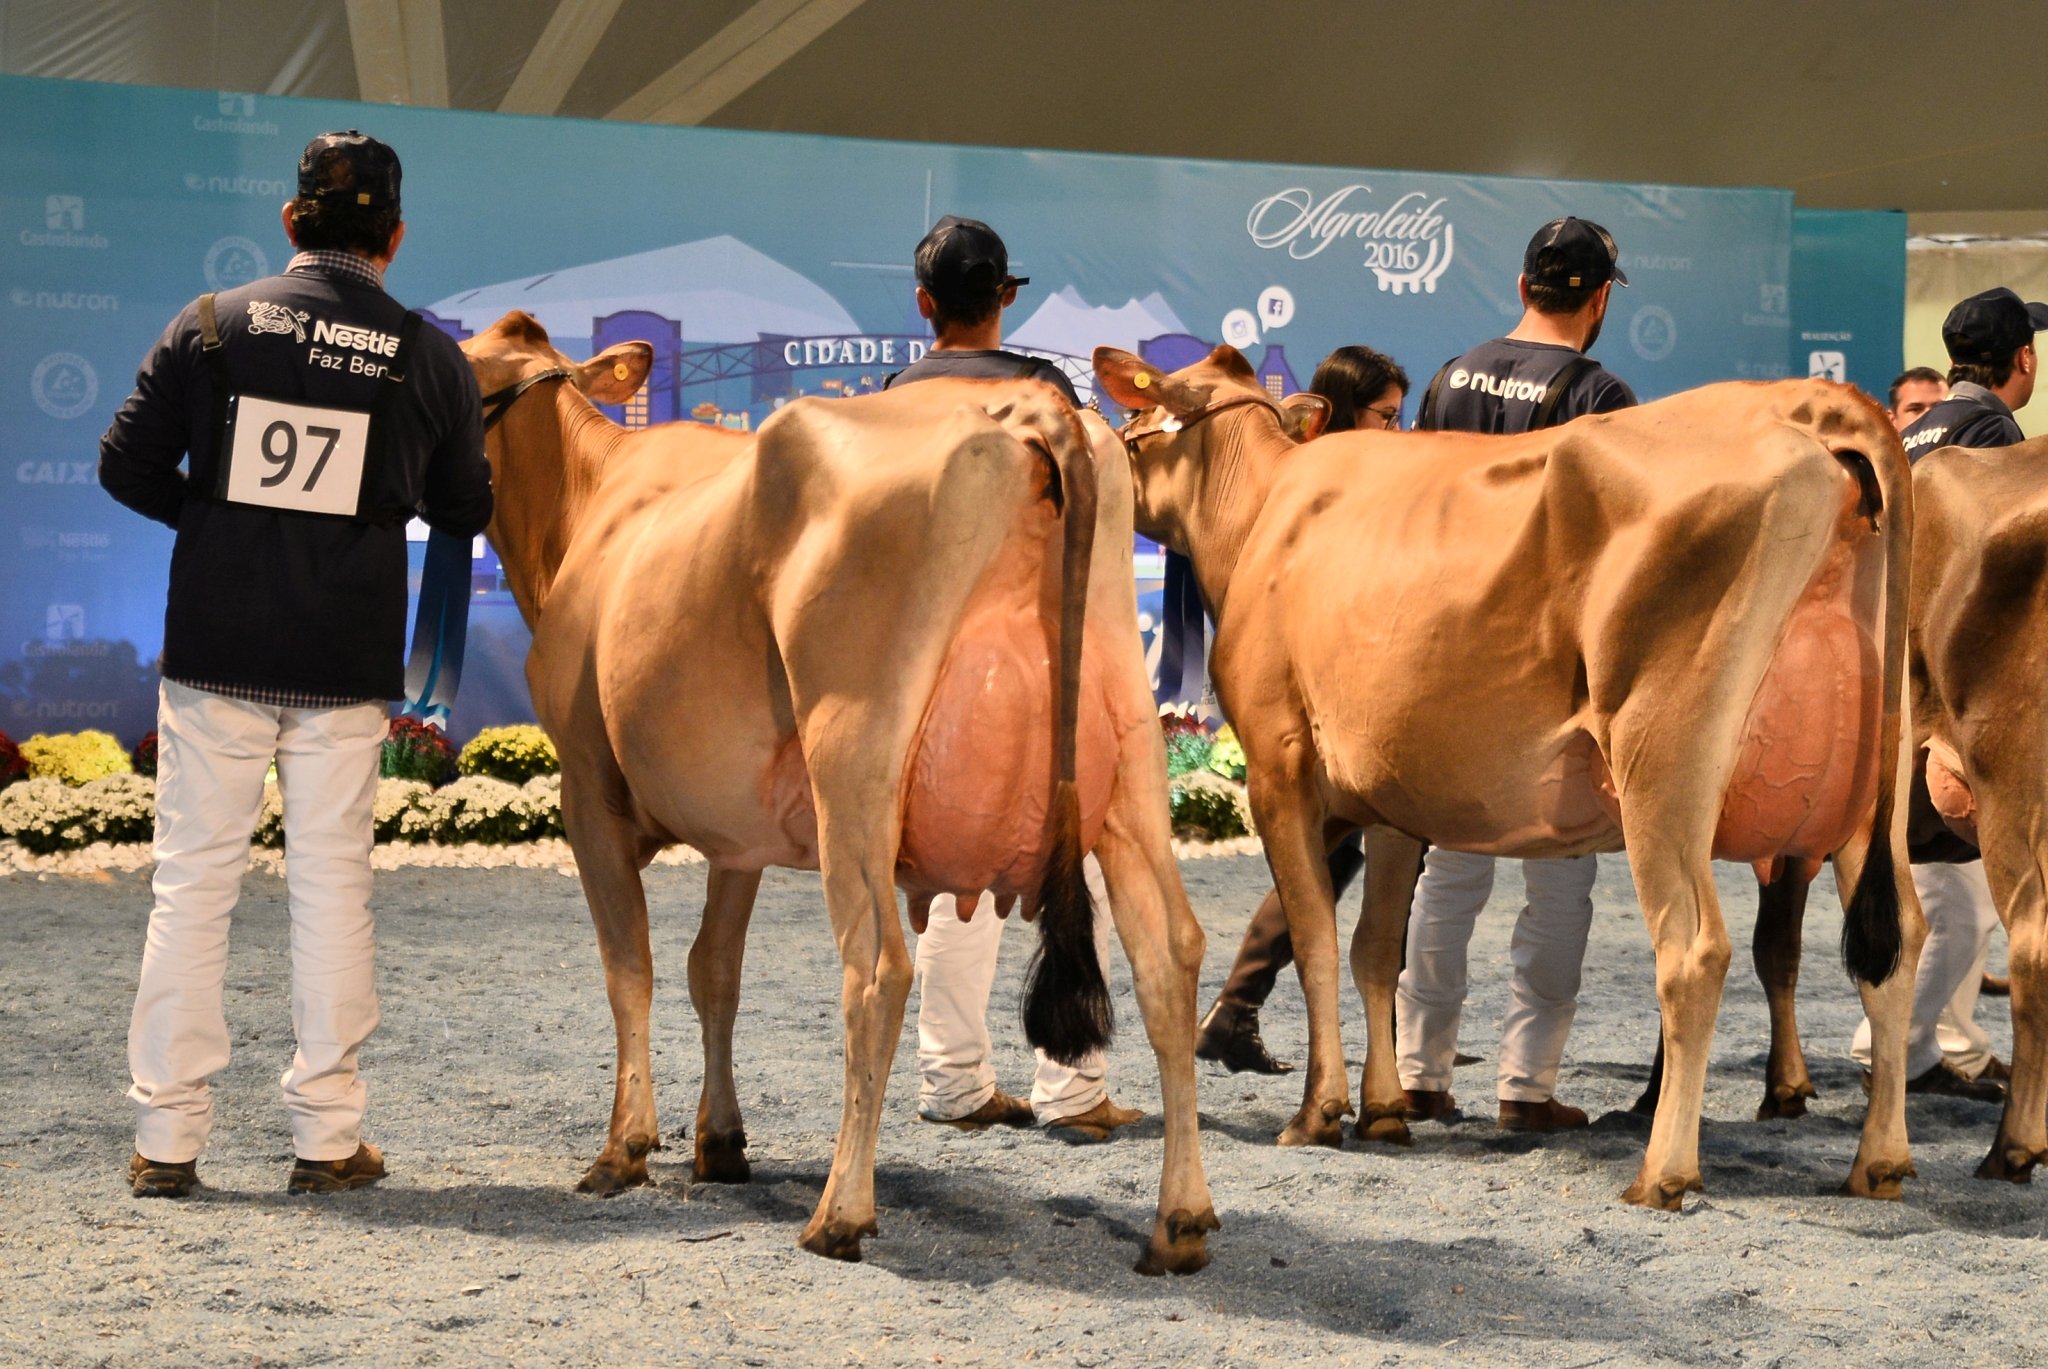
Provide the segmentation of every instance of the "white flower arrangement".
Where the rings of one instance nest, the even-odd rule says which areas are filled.
[[[0,835],[14,840],[29,852],[41,854],[81,848],[97,842],[120,843],[147,841],[154,831],[155,781],[131,774],[115,774],[74,787],[53,777],[38,777],[0,791]]]

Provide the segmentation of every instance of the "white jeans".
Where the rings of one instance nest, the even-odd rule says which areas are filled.
[[[1005,919],[996,916],[993,896],[984,892],[970,922],[960,921],[953,897],[941,895],[932,902],[926,933],[916,939],[916,977],[920,994],[918,1018],[919,1114],[938,1122],[966,1117],[989,1100],[996,1088],[986,1016]],[[1039,1051],[1030,1100],[1037,1123],[1045,1126],[1089,1110],[1107,1096],[1105,1057],[1098,1050],[1073,1067],[1059,1064]],[[1112,918],[1098,863],[1091,854],[1083,865],[1093,904],[1096,947],[1107,979]]]
[[[1552,1098],[1563,1048],[1573,1020],[1592,911],[1590,894],[1598,870],[1595,856],[1522,861],[1527,901],[1517,918],[1511,941],[1510,1005],[1503,1019],[1498,1074],[1498,1098],[1505,1101],[1541,1102]],[[1417,887],[1408,926],[1406,964],[1398,981],[1397,1065],[1404,1089],[1449,1091],[1467,982],[1467,950],[1474,926],[1492,891],[1495,857],[1431,848]]]
[[[128,1045],[140,1154],[173,1164],[198,1158],[213,1124],[209,1079],[229,1062],[230,1042],[222,1004],[230,924],[273,757],[285,806],[286,860],[291,924],[292,1018],[298,1048],[281,1081],[298,1157],[313,1160],[347,1159],[358,1147],[366,1091],[357,1076],[357,1053],[380,1019],[373,978],[374,932],[370,908],[372,811],[387,710],[381,702],[336,709],[281,708],[238,701],[164,681],[160,696],[154,899]]]
[[[2000,923],[1981,860],[1958,864],[1914,864],[1911,874],[1929,926],[1915,982],[1907,1056],[1907,1078],[1916,1078],[1942,1060],[1968,1079],[1977,1077],[1993,1057],[1992,1041],[1974,1019],[1991,933]],[[1858,1025],[1850,1054],[1867,1068],[1871,1061],[1871,1029],[1867,1018]]]

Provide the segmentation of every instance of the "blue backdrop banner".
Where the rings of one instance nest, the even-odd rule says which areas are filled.
[[[1892,380],[1903,368],[1903,326],[1906,286],[1907,215],[1896,211],[1838,211],[1797,209],[1793,216],[1791,372],[1853,383],[1883,401]]]
[[[408,237],[387,285],[459,338],[519,307],[537,316],[572,357],[627,337],[653,342],[657,361],[647,390],[613,415],[629,425],[684,419],[749,430],[793,396],[869,393],[929,342],[912,302],[911,249],[939,214],[983,217],[1008,239],[1014,271],[1033,279],[1005,320],[1010,344],[1055,359],[1087,390],[1086,358],[1096,344],[1118,344],[1174,367],[1227,340],[1241,348],[1276,395],[1304,385],[1319,358],[1338,345],[1361,342],[1394,354],[1420,385],[1446,357],[1513,326],[1521,251],[1536,225],[1570,212],[1612,229],[1632,286],[1618,291],[1595,354],[1648,399],[1715,379],[1783,375],[1791,352],[1793,207],[1787,191],[1551,182],[1274,164],[1219,163],[890,143],[492,115],[0,77],[0,192],[9,320],[0,347],[0,424],[12,497],[0,503],[0,727],[14,734],[100,725],[131,741],[150,726],[170,533],[118,508],[95,484],[96,442],[165,321],[196,295],[281,269],[290,254],[278,222],[303,142],[324,129],[359,127],[395,145],[404,160]],[[521,669],[527,637],[481,538],[469,561],[470,642],[453,732],[528,714]],[[1156,607],[1156,557],[1139,570]]]

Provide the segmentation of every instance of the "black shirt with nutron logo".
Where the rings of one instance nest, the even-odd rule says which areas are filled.
[[[1492,434],[1517,434],[1535,429],[1556,384],[1562,379],[1565,388],[1548,409],[1550,426],[1581,416],[1627,408],[1638,403],[1628,384],[1569,347],[1500,337],[1485,343],[1450,361],[1430,387],[1436,392],[1433,412],[1427,398],[1415,424],[1418,429],[1459,431]]]
[[[2011,410],[1997,395],[1986,388],[1970,382],[1958,382],[1945,399],[1930,407],[1921,417],[1902,431],[1901,436],[1910,463],[1944,446],[1992,448],[2014,445],[2026,440]]]
[[[951,349],[931,352],[887,379],[885,389],[897,384],[942,377],[985,379],[1035,379],[1050,383],[1078,408],[1079,402],[1071,382],[1057,366],[1043,359],[999,349]]]

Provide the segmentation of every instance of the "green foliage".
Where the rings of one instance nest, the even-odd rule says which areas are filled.
[[[132,772],[128,753],[112,735],[98,729],[73,733],[33,735],[21,744],[20,751],[27,762],[29,777],[53,779],[72,786],[80,786],[97,779]]]
[[[457,760],[457,768],[462,775],[480,775],[518,786],[540,776],[560,773],[560,764],[556,749],[545,731],[537,726],[523,724],[484,729],[463,748]]]
[[[74,786],[53,777],[37,777],[0,792],[0,836],[11,838],[35,855],[83,848],[96,842],[121,843],[149,840],[154,828],[155,786],[151,779],[119,773]]]
[[[440,731],[411,716],[400,716],[392,720],[383,747],[379,774],[386,778],[409,779],[433,785],[443,784],[454,777],[456,760],[455,748]]]
[[[157,731],[153,729],[140,740],[130,756],[131,768],[137,774],[155,779],[158,771],[158,758],[159,740]]]
[[[1249,803],[1243,788],[1205,769],[1198,769],[1176,776],[1168,787],[1173,834],[1185,839],[1216,841],[1247,835],[1251,830]]]

